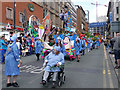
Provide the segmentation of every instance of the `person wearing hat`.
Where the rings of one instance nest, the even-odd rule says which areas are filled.
[[[5,61],[5,74],[7,77],[7,85],[5,86],[10,87],[10,86],[19,87],[18,83],[16,81],[17,76],[20,75],[20,71],[19,68],[22,63],[22,59],[21,61],[19,57],[19,52],[18,47],[16,43],[17,36],[15,35],[13,35],[10,39],[10,43],[7,48],[7,51]],[[13,83],[10,82],[10,79],[12,75],[13,77]]]
[[[82,37],[81,41],[82,51],[82,55],[85,55],[85,45],[86,43],[84,37]]]
[[[87,40],[87,47],[89,53],[90,51],[91,46],[90,45],[91,41],[89,37]]]
[[[60,50],[64,55],[65,57],[66,55],[66,50],[64,44],[62,44],[61,40],[62,40],[59,36],[57,39],[57,43],[53,46],[60,46]]]
[[[96,45],[97,49],[99,48],[100,40],[98,38],[96,41]]]
[[[80,46],[80,41],[78,37],[77,36],[76,41],[74,44],[75,51],[75,55],[77,58],[77,62],[79,62],[79,56],[81,47]]]
[[[49,76],[49,72],[54,72],[53,79],[53,88],[55,85],[57,75],[60,70],[61,69],[57,66],[63,65],[64,63],[64,56],[60,51],[60,46],[55,46],[52,52],[48,54],[45,58],[45,61],[43,65],[44,67],[46,64],[46,68],[45,66],[44,71],[45,71],[43,77],[42,84],[45,85],[48,77]]]
[[[37,57],[37,62],[39,59],[39,55],[41,54],[41,50],[42,46],[40,40],[39,42],[39,37],[36,37],[35,40],[36,40],[35,43],[35,53]]]

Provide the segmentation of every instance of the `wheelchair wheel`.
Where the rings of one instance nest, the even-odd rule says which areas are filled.
[[[64,84],[66,79],[66,78],[64,73],[62,80],[63,85]]]
[[[61,79],[58,83],[58,86],[61,87],[62,86],[62,82]]]

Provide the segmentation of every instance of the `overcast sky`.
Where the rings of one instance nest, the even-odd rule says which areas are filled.
[[[107,15],[107,13],[108,7],[103,6],[106,5],[108,6],[108,4],[110,0],[70,0],[76,5],[79,5],[83,7],[84,10],[89,10],[90,14],[89,18],[91,19],[88,21],[92,22],[96,22],[96,6],[95,5],[91,5],[91,3],[96,3],[96,1],[98,1],[98,4],[103,4],[99,6],[98,7],[98,17],[101,16]]]

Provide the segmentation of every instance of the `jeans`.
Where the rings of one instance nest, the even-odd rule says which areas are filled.
[[[1,62],[2,64],[5,60],[4,54],[6,53],[6,50],[3,49],[1,52]]]

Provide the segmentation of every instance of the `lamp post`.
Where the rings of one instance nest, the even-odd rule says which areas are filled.
[[[16,0],[14,0],[14,31],[15,29],[16,24],[15,26],[16,23],[16,19],[15,21],[16,17]]]

